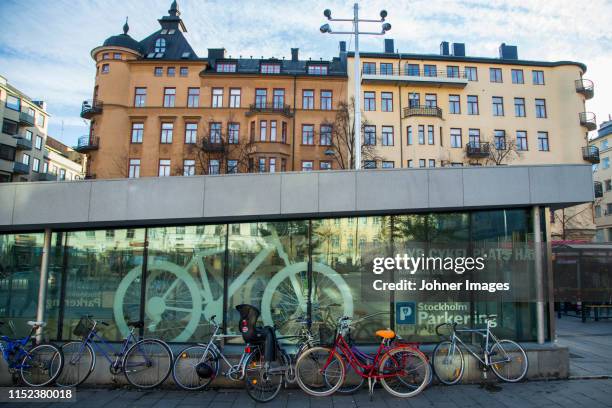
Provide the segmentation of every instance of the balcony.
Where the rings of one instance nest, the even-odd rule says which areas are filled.
[[[35,179],[37,181],[57,181],[57,175],[52,173],[47,173],[34,173],[32,174],[36,174]]]
[[[14,137],[16,140],[16,146],[15,146],[17,150],[32,150],[32,141],[22,137],[16,136],[18,137]]]
[[[582,152],[583,160],[584,160],[593,164],[597,164],[600,163],[600,158],[599,151],[598,147],[594,146],[590,146],[582,147]]]
[[[403,85],[422,85],[458,88],[463,88],[467,85],[468,81],[467,77],[464,71],[453,72],[441,71],[410,71],[406,69],[402,70],[396,68],[392,70],[386,70],[377,72],[376,70],[368,69],[362,71],[361,78],[362,83],[372,83]]]
[[[224,153],[226,150],[226,145],[222,142],[212,142],[208,139],[204,138],[200,143],[201,148],[206,152],[211,153]]]
[[[248,111],[246,112],[246,116],[251,116],[255,114],[261,113],[280,114],[288,118],[292,117],[293,115],[290,105],[273,103],[267,102],[258,102],[260,103],[251,104]]]
[[[438,107],[421,106],[415,106],[407,107],[403,109],[403,118],[406,118],[414,116],[418,116],[435,117],[442,118],[442,109]]]
[[[592,81],[587,79],[582,78],[582,79],[575,80],[576,93],[577,92],[583,94],[585,97],[585,99],[589,99],[593,98],[594,94],[594,85]]]
[[[487,142],[470,142],[466,144],[466,156],[473,158],[485,158],[489,156],[490,152],[490,144]]]
[[[595,198],[602,198],[603,196],[603,183],[599,181],[594,181],[594,192]]]
[[[35,122],[35,117],[27,112],[20,112],[19,117],[19,125],[28,127],[30,126],[34,126]]]
[[[590,131],[594,131],[597,127],[595,114],[592,112],[582,112],[580,113],[579,114],[580,124],[585,127]]]
[[[278,155],[288,157],[291,153],[291,148],[289,144],[278,141],[270,142],[272,141],[263,141],[253,140],[250,149],[249,154],[263,154]]]
[[[83,136],[78,139],[78,144],[74,148],[74,150],[80,153],[85,153],[90,151],[97,150],[99,146],[99,137],[88,136]]]
[[[29,165],[19,162],[14,162],[13,169],[13,173],[18,174],[29,174],[30,169]]]
[[[80,116],[85,119],[89,119],[94,115],[102,113],[103,102],[98,100],[87,100],[82,102],[82,107]]]

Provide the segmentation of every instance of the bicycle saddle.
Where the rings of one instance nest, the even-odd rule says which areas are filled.
[[[127,322],[127,325],[136,328],[143,328],[144,326],[144,322],[142,321],[134,321],[130,322]]]
[[[380,330],[376,331],[376,335],[384,339],[391,339],[395,337],[395,333],[393,330],[387,329],[385,330]]]
[[[37,326],[42,327],[46,325],[46,323],[41,321],[28,321],[27,324],[31,326]]]

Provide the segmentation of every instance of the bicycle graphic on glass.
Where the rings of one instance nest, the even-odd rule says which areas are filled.
[[[222,295],[215,298],[205,263],[206,258],[222,254],[226,249],[215,248],[199,251],[184,267],[174,263],[158,259],[149,259],[146,281],[147,293],[145,308],[145,327],[151,335],[155,333],[167,341],[184,342],[190,339],[200,324],[202,314],[207,322],[212,315],[222,315],[223,301]],[[228,299],[248,285],[258,268],[263,265],[267,257],[275,251],[284,263],[284,267],[273,275],[267,283],[263,292],[261,304],[262,318],[264,325],[274,325],[273,314],[285,322],[292,318],[307,314],[307,285],[301,277],[306,275],[308,262],[292,262],[284,248],[274,227],[269,226],[269,236],[256,238],[261,249],[239,274],[228,285]],[[353,316],[353,301],[350,289],[341,275],[325,264],[312,262],[313,280],[312,299],[313,309],[323,310],[330,304],[341,304],[343,309],[338,311],[339,315]],[[126,311],[132,309],[132,313],[136,313],[140,291],[142,266],[137,266],[130,271],[119,284],[113,303],[115,323],[124,336],[128,331]],[[191,271],[197,271],[198,281],[193,276]]]

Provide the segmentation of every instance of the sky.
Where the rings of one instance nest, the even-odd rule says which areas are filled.
[[[464,42],[467,56],[497,57],[499,44],[504,43],[518,46],[519,58],[546,61],[571,60],[587,64],[585,77],[595,82],[595,97],[587,102],[587,110],[596,112],[598,123],[607,120],[612,108],[612,0],[466,0],[369,0],[360,2],[360,17],[375,19],[381,9],[386,9],[392,28],[386,38],[393,38],[398,51],[410,53],[438,53],[440,41]],[[125,18],[129,17],[130,35],[139,41],[160,28],[157,19],[166,14],[172,0],[0,0],[3,28],[0,32],[0,75],[33,99],[47,101],[50,115],[49,134],[69,145],[75,145],[78,137],[87,133],[88,123],[79,116],[82,101],[91,98],[94,82],[95,66],[89,52],[110,36],[121,33]],[[197,54],[205,57],[209,48],[225,47],[229,56],[290,58],[290,47],[300,47],[300,59],[329,59],[338,54],[338,41],[345,40],[353,47],[349,36],[320,34],[319,27],[326,22],[321,12],[328,7],[336,18],[352,17],[352,2],[336,0],[241,1],[237,0],[177,0],[187,29],[187,38]],[[383,51],[382,37],[360,37],[361,51]],[[351,28],[340,23],[331,23],[337,31]],[[380,25],[367,26],[375,32]]]

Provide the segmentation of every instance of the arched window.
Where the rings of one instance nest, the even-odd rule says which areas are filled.
[[[166,43],[165,39],[161,38],[158,38],[155,43],[155,52],[157,53],[161,53],[165,52],[166,47]]]

